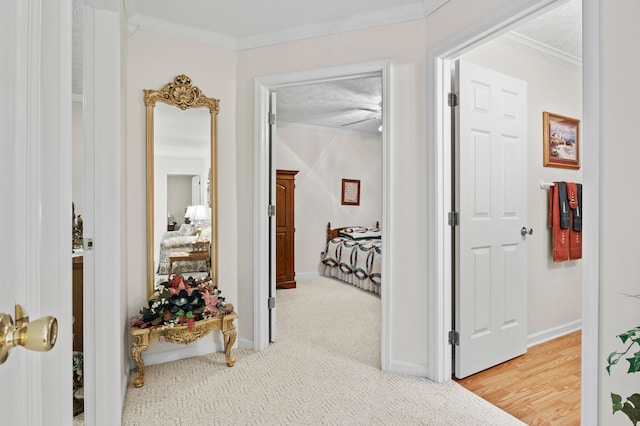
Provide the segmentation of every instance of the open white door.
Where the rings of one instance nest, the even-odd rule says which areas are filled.
[[[455,347],[455,377],[462,378],[496,365],[526,352],[527,312],[526,236],[521,233],[523,226],[527,230],[526,204],[527,143],[526,139],[527,123],[526,82],[468,63],[458,61],[456,68],[456,84],[459,94],[459,104],[456,110],[456,155],[457,161],[456,204],[459,215],[459,227],[456,232],[455,328],[458,333],[458,343]]]
[[[276,246],[275,242],[276,236],[276,219],[275,215],[276,197],[276,171],[274,155],[274,145],[276,141],[276,133],[277,129],[276,122],[276,111],[277,95],[273,90],[270,94],[269,123],[269,142],[268,146],[269,166],[269,260],[269,299],[268,303],[269,311],[269,342],[276,342],[276,309],[275,305],[276,295]]]
[[[21,305],[31,324],[38,318],[50,315],[58,319],[58,337],[55,346],[49,352],[33,352],[21,347],[10,348],[6,361],[0,365],[0,407],[2,411],[0,423],[4,425],[70,425],[72,417],[71,234],[71,83],[69,76],[71,60],[71,1],[8,0],[0,2],[0,48],[4,58],[0,63],[0,78],[6,89],[0,108],[0,128],[2,132],[2,154],[0,158],[0,216],[3,226],[3,243],[0,247],[0,313],[9,314],[15,324],[15,304]]]

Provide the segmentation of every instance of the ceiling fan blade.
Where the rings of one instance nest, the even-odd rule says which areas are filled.
[[[373,116],[375,117],[371,117],[360,120],[354,121],[349,123],[341,124],[341,126],[347,126],[351,125],[368,121],[378,119],[381,117],[377,116]]]

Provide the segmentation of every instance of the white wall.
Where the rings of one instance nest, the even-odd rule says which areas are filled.
[[[333,228],[353,225],[374,226],[376,222],[381,220],[382,138],[378,135],[369,135],[361,133],[332,131],[318,127],[297,127],[280,125],[278,129],[275,147],[276,169],[298,170],[295,180],[295,267],[296,275],[317,274],[320,261],[320,252],[325,248],[327,222],[331,222]],[[360,180],[360,206],[341,205],[341,183],[343,178]]]
[[[640,155],[640,145],[637,140],[635,126],[640,115],[640,106],[637,101],[640,96],[640,86],[634,83],[634,71],[640,68],[640,57],[635,50],[628,50],[634,41],[640,39],[640,27],[636,19],[640,14],[640,3],[632,0],[622,0],[614,2],[601,0],[601,50],[600,54],[601,90],[601,166],[600,291],[600,414],[599,425],[630,425],[629,419],[622,413],[612,414],[610,393],[620,394],[624,399],[634,393],[640,393],[638,374],[626,374],[629,364],[624,358],[631,358],[638,350],[637,346],[612,369],[610,377],[605,371],[606,359],[612,351],[622,351],[626,348],[616,336],[640,324],[640,299],[624,296],[640,294],[639,274],[640,268],[638,244],[640,237],[640,228],[633,223],[625,221],[640,209],[640,198],[636,187],[638,176],[638,159]]]
[[[159,89],[179,74],[187,74],[192,80],[194,85],[200,88],[206,96],[220,99],[220,111],[218,117],[218,194],[219,206],[218,213],[219,233],[218,238],[219,286],[227,300],[235,305],[240,313],[238,324],[245,322],[245,313],[253,306],[251,302],[244,307],[238,303],[237,248],[236,155],[235,133],[236,117],[236,94],[235,87],[236,65],[236,53],[225,49],[145,31],[138,31],[129,36],[127,50],[127,79],[126,102],[127,111],[126,146],[127,202],[126,206],[128,259],[127,271],[128,285],[128,315],[134,316],[147,299],[146,242],[146,159],[145,106],[143,100],[143,89]],[[171,351],[176,348],[183,353],[190,351],[209,351],[223,346],[220,333],[213,333],[186,348],[182,345],[168,344],[152,344],[147,353]],[[175,355],[168,355],[164,358],[147,356],[147,363],[169,359]]]
[[[83,102],[73,101],[72,104],[72,200],[75,205],[75,211],[76,215],[84,215],[83,207],[84,207],[83,191],[84,185],[84,151],[83,128]]]
[[[582,120],[582,72],[550,61],[495,40],[488,43],[464,55],[462,59],[526,81],[528,93],[528,165],[527,180],[528,226],[534,229],[534,234],[527,237],[528,259],[528,335],[535,340],[537,334],[542,333],[544,338],[548,335],[543,332],[559,327],[579,324],[582,317],[582,260],[557,263],[552,262],[551,233],[547,225],[548,203],[548,191],[540,189],[539,182],[567,181],[582,182],[582,169],[577,170],[543,167],[543,153],[542,112],[547,111]],[[584,194],[588,197],[589,191],[585,187]]]

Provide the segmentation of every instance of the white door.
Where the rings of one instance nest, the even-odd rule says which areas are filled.
[[[194,175],[191,179],[191,201],[192,205],[204,204],[204,200],[202,199],[201,184],[200,175]]]
[[[71,124],[70,46],[71,32],[70,25],[71,1],[3,0],[0,4],[0,51],[4,52],[0,66],[0,77],[5,89],[0,108],[1,147],[0,166],[0,220],[3,238],[0,247],[0,313],[9,314],[15,323],[15,304],[21,305],[32,322],[40,317],[50,315],[58,319],[59,331],[56,346],[50,352],[31,352],[21,347],[11,349],[5,362],[0,365],[0,423],[4,425],[55,425],[70,424],[72,416],[71,243]],[[41,25],[45,16],[47,25]]]
[[[523,226],[527,231],[526,202],[527,143],[526,138],[527,123],[526,82],[472,64],[458,61],[456,68],[456,84],[459,94],[459,104],[456,110],[456,150],[457,156],[456,209],[460,214],[459,226],[456,232],[456,248],[455,327],[459,334],[459,343],[455,348],[455,377],[462,378],[503,362],[526,352],[527,310],[526,236],[521,233]]]
[[[268,304],[269,308],[269,342],[276,342],[276,309],[275,305],[276,291],[276,246],[275,242],[276,236],[276,222],[275,211],[270,211],[269,216],[269,300]],[[270,92],[269,128],[269,202],[270,206],[276,206],[276,169],[274,155],[274,146],[276,142],[276,110],[277,96],[275,92]]]

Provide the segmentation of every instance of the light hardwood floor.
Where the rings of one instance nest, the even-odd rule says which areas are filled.
[[[492,368],[458,381],[461,385],[521,420],[529,425],[580,425],[581,332],[577,331],[564,336],[530,348],[526,354]]]

